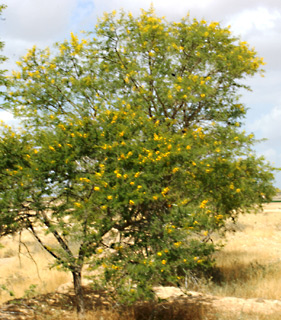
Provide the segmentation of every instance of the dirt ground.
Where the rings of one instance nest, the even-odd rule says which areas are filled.
[[[212,314],[216,313],[223,314],[232,314],[233,320],[233,314],[252,314],[268,316],[266,319],[270,319],[270,315],[280,312],[281,319],[281,300],[250,299],[246,299],[231,297],[221,297],[208,295],[197,292],[182,292],[179,288],[171,287],[159,287],[155,289],[159,297],[166,300],[169,303],[174,303],[183,305],[195,305],[199,307],[203,306],[210,310]],[[68,293],[52,293],[43,295],[30,299],[17,299],[4,304],[0,308],[0,319],[5,320],[57,319],[62,319],[67,320],[74,319],[75,309],[74,295],[71,289]],[[91,291],[90,288],[84,288],[86,293],[86,302],[87,310],[94,310],[97,308],[107,309],[111,307],[111,301],[107,299],[104,295]]]

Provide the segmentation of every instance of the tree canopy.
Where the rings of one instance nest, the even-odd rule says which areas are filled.
[[[222,28],[219,23],[193,20],[186,16],[179,22],[171,23],[155,15],[151,8],[137,17],[122,12],[106,14],[98,23],[94,31],[81,40],[72,33],[70,40],[56,44],[54,51],[33,48],[18,63],[19,69],[10,77],[5,106],[22,120],[24,128],[16,131],[4,125],[0,145],[0,192],[1,224],[0,233],[4,235],[27,228],[55,259],[55,263],[72,272],[78,303],[78,311],[83,310],[81,279],[82,268],[86,263],[100,272],[94,284],[113,288],[127,300],[152,298],[154,284],[182,284],[189,275],[191,270],[204,270],[212,265],[212,254],[216,247],[210,240],[213,233],[223,230],[227,219],[261,206],[264,201],[269,201],[274,193],[272,167],[253,152],[254,136],[241,130],[240,124],[247,110],[239,101],[238,91],[241,87],[248,88],[242,81],[245,77],[261,71],[262,60],[247,44],[232,36],[228,28]],[[58,245],[49,246],[37,231],[40,226],[53,236]]]
[[[71,34],[71,40],[57,44],[55,55],[49,49],[41,50],[34,47],[18,63],[22,71],[15,72],[14,76],[17,80],[16,90],[12,91],[15,97],[14,111],[19,115],[34,118],[34,111],[38,115],[58,112],[62,114],[77,113],[82,116],[97,113],[105,108],[110,109],[123,100],[135,107],[140,106],[151,117],[177,119],[178,125],[184,128],[206,121],[235,122],[245,115],[245,111],[237,99],[237,92],[240,87],[248,88],[240,81],[247,76],[255,74],[263,63],[254,50],[249,48],[248,44],[231,35],[229,29],[220,27],[219,23],[193,20],[186,17],[179,22],[172,23],[157,17],[152,9],[135,18],[122,12],[117,17],[115,12],[105,15],[97,25],[95,31],[85,39],[79,40],[76,35]],[[22,104],[25,108],[19,109],[18,104]]]

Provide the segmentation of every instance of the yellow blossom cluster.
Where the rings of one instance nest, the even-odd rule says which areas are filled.
[[[203,209],[205,208],[208,202],[208,200],[203,200],[200,205],[200,208]]]
[[[195,129],[192,133],[193,136],[196,140],[198,136],[200,139],[204,139],[205,135],[202,127],[199,127]]]

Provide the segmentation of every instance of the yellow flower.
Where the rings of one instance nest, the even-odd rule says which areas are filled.
[[[201,98],[204,98],[206,95],[205,94],[201,94]]]
[[[103,252],[103,248],[102,250],[101,248],[97,250],[98,253],[102,253]]]
[[[178,168],[177,167],[173,169],[172,172],[175,173],[180,169]]]
[[[129,200],[129,204],[132,205],[134,205],[135,204],[133,200]]]
[[[137,189],[141,189],[142,187],[143,186],[139,185],[138,184]]]
[[[166,260],[162,260],[161,262],[164,266],[167,262]]]
[[[95,191],[99,191],[100,189],[100,187],[96,186],[94,188]]]
[[[79,208],[80,207],[82,207],[81,203],[77,202],[75,202],[74,205]]]
[[[179,242],[175,242],[174,245],[175,247],[179,247],[182,243],[180,240]]]
[[[136,178],[139,177],[140,173],[141,172],[137,172],[134,177]]]
[[[238,193],[242,192],[241,191],[241,189],[237,188],[236,191]]]
[[[165,187],[167,188],[164,188],[162,192],[161,191],[162,196],[165,196],[168,192],[170,190],[169,187]]]
[[[162,253],[161,252],[157,252],[158,257],[159,256],[162,256]]]
[[[200,205],[200,208],[205,208],[207,203],[208,203],[208,200],[203,200]]]
[[[51,146],[49,146],[49,149],[53,151],[55,151],[55,148]]]
[[[113,198],[110,194],[107,198],[108,200],[112,200]]]
[[[186,148],[186,150],[190,150],[191,148],[191,146],[187,145]]]

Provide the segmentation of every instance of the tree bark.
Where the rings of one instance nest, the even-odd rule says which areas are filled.
[[[76,307],[78,319],[84,319],[85,313],[85,307],[83,291],[82,286],[82,282],[81,269],[79,269],[72,271],[72,272],[74,287],[76,302]]]

